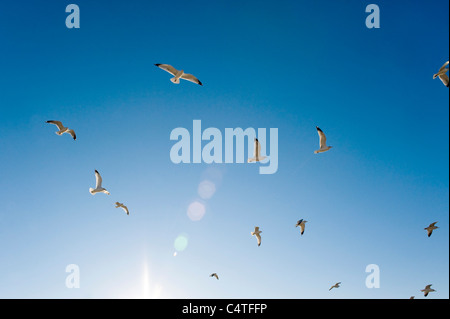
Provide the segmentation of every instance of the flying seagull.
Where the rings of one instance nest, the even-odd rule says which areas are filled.
[[[201,81],[199,81],[196,77],[191,74],[184,73],[183,69],[180,71],[176,69],[172,66],[167,64],[156,64],[154,65],[166,71],[174,76],[174,78],[171,78],[170,81],[176,84],[179,84],[181,79],[187,80],[194,83],[198,84],[202,86],[203,85]]]
[[[308,221],[306,221],[302,219],[296,222],[298,223],[294,226],[297,227],[299,226],[301,230],[301,234],[302,236],[305,230],[305,223]]]
[[[450,69],[445,67],[449,64],[449,61],[448,61],[439,69],[438,73],[437,73],[433,75],[433,79],[435,79],[438,77],[446,87],[449,87],[449,78],[446,73]]]
[[[253,152],[254,157],[248,159],[248,163],[255,162],[259,162],[267,158],[265,157],[267,156],[262,156],[262,158],[260,154],[261,150],[261,146],[257,138],[255,138],[254,143],[254,154]]]
[[[219,278],[217,274],[215,273],[214,273],[209,276],[211,277],[215,277],[218,281],[219,279]]]
[[[50,121],[46,121],[46,123],[53,124],[57,126],[59,130],[59,131],[56,132],[57,135],[61,135],[64,133],[68,133],[71,135],[74,140],[76,140],[76,135],[74,131],[74,130],[68,128],[63,125],[61,121],[49,120]]]
[[[435,292],[435,290],[431,288],[432,284],[427,285],[423,290],[422,288],[421,292],[424,292],[424,296],[427,297],[430,291],[431,292]]]
[[[259,227],[255,227],[255,228],[254,232],[251,232],[252,237],[253,236],[256,236],[258,244],[259,247],[261,244],[261,237],[260,233],[261,233],[263,232],[259,230]]]
[[[433,222],[435,223],[431,223],[428,227],[424,228],[424,230],[427,230],[428,236],[429,238],[433,232],[433,230],[438,228],[440,228],[434,225],[438,222]]]
[[[316,126],[320,140],[320,149],[315,151],[314,153],[316,154],[327,151],[333,147],[331,146],[327,146],[326,143],[326,137],[322,130],[318,127]]]
[[[122,203],[116,202],[116,206],[114,207],[118,208],[122,208],[125,211],[127,215],[129,215],[129,211],[127,207],[128,206],[126,206]]]
[[[334,288],[339,288],[341,283],[342,282],[339,282],[337,283],[330,288],[329,291]]]
[[[102,187],[102,178],[97,170],[95,170],[96,182],[96,187],[95,189],[91,188],[89,190],[92,195],[95,195],[96,193],[100,193],[102,192],[108,195],[110,195],[110,194],[106,189]]]

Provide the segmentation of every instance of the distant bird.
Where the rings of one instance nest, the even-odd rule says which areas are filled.
[[[95,195],[96,193],[100,193],[102,192],[108,195],[110,195],[110,194],[106,189],[102,187],[102,178],[97,170],[95,170],[96,183],[96,187],[95,189],[91,188],[89,190],[92,195]]]
[[[125,211],[127,215],[129,215],[129,211],[127,207],[128,206],[126,206],[122,203],[116,202],[116,206],[114,207],[118,208],[122,208]]]
[[[171,78],[170,81],[176,84],[179,84],[181,79],[187,80],[194,83],[198,84],[202,86],[203,85],[201,81],[191,74],[184,73],[183,69],[180,71],[176,69],[172,66],[167,64],[156,64],[154,65],[158,67],[174,76],[174,78]]]
[[[68,128],[63,125],[61,121],[49,120],[50,121],[46,121],[46,123],[53,124],[57,126],[59,130],[59,131],[56,132],[57,135],[61,135],[65,133],[67,133],[71,135],[74,140],[76,140],[76,135],[74,131],[74,130]]]
[[[314,153],[316,154],[318,153],[325,152],[332,148],[332,146],[327,146],[326,143],[326,137],[322,130],[318,127],[316,126],[320,140],[320,149],[315,151]]]
[[[215,273],[214,273],[209,276],[211,277],[215,277],[218,281],[219,279],[219,278],[217,274]]]
[[[259,235],[263,232],[259,230],[259,227],[255,227],[255,228],[254,232],[251,232],[252,237],[253,236],[256,236],[258,245],[259,247],[261,244],[261,235]]]
[[[433,232],[433,230],[438,228],[440,228],[434,225],[438,222],[433,222],[435,223],[431,223],[428,227],[424,228],[424,230],[427,230],[428,236],[429,238]]]
[[[248,159],[248,163],[255,162],[259,162],[265,159],[266,159],[266,155],[261,157],[260,151],[261,153],[261,146],[257,138],[255,138],[254,143],[254,149],[253,158]]]
[[[446,73],[450,69],[445,67],[449,64],[449,61],[448,61],[439,69],[438,73],[437,73],[433,75],[433,79],[435,79],[438,77],[446,87],[449,87],[449,78]]]
[[[415,299],[415,296],[412,296],[408,299]]]
[[[330,287],[332,288],[329,289],[329,291],[334,288],[339,288],[341,283],[342,282],[339,282],[334,285]]]
[[[423,290],[422,288],[421,292],[424,292],[424,296],[427,297],[430,292],[435,292],[435,290],[431,288],[432,284],[427,285]]]
[[[306,221],[302,219],[296,222],[298,223],[294,226],[297,227],[299,226],[301,230],[301,234],[302,236],[305,230],[305,223],[308,221]]]

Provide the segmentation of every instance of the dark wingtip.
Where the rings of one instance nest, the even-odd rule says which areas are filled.
[[[321,132],[323,131],[317,126],[316,125],[316,129]]]
[[[200,80],[198,84],[201,86],[203,86],[202,82]]]
[[[96,169],[95,172],[95,173],[99,173]]]

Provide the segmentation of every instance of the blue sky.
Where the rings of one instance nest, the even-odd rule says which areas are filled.
[[[449,298],[449,92],[433,75],[448,58],[449,1],[245,1],[71,1],[7,1],[0,10],[0,248],[0,298],[410,298],[424,298],[419,291],[430,283],[437,291],[426,298]],[[202,120],[202,128],[278,128],[278,173],[260,176],[257,164],[173,164],[170,159],[170,131],[181,126],[192,132],[193,120]],[[199,77],[204,87],[185,81],[178,85],[171,84],[169,74],[155,67],[154,63],[167,63]],[[381,29],[367,29],[365,7],[372,2],[380,5]],[[75,2],[81,9],[81,29],[67,29],[65,7]],[[65,267],[71,263],[80,266],[80,289],[67,289]],[[380,289],[366,289],[366,265],[375,264],[380,267]],[[53,134],[57,128],[44,122],[55,118],[77,131],[78,140]],[[312,154],[318,147],[317,124],[324,130],[333,149],[323,154]],[[95,183],[94,170],[98,169],[111,196],[88,194]],[[186,213],[192,201],[205,206],[203,219],[193,222]],[[198,192],[199,184],[206,179],[216,186],[212,198],[202,199]],[[263,230],[261,247],[249,233],[258,225]],[[176,238],[187,238],[187,246],[174,256]],[[295,221],[307,219],[306,233],[301,237]],[[429,239],[424,228],[436,220],[438,228]],[[117,200],[130,208],[130,217],[114,207]],[[329,287],[340,280],[343,286],[328,292]],[[219,281],[208,276],[215,271],[221,276]]]

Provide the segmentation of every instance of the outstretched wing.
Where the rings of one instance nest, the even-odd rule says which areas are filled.
[[[326,148],[326,137],[323,131],[318,127],[315,128],[317,129],[320,140],[319,143],[320,141],[320,148]]]
[[[76,135],[74,131],[75,130],[70,129],[69,131],[68,129],[68,132],[72,137],[75,141],[76,139]]]
[[[446,69],[446,66],[449,65],[449,61],[448,61],[445,63],[444,64],[439,70],[439,72],[445,71],[443,70]]]
[[[254,156],[255,158],[259,158],[260,156],[261,146],[258,139],[256,138],[255,137],[254,146]]]
[[[95,169],[96,184],[96,188],[100,188],[102,185],[102,178],[98,171],[96,170]]]
[[[181,78],[192,82],[198,84],[202,86],[203,85],[201,81],[197,79],[194,75],[190,74],[183,74],[181,77]]]
[[[439,79],[441,80],[444,85],[448,87],[449,85],[449,77],[445,74],[441,74],[440,76],[439,74]]]
[[[169,73],[175,76],[178,72],[178,70],[176,70],[173,66],[166,64],[156,64],[154,65]]]
[[[46,123],[53,124],[57,126],[59,130],[62,130],[64,127],[61,121],[49,120],[50,121],[46,121]]]

